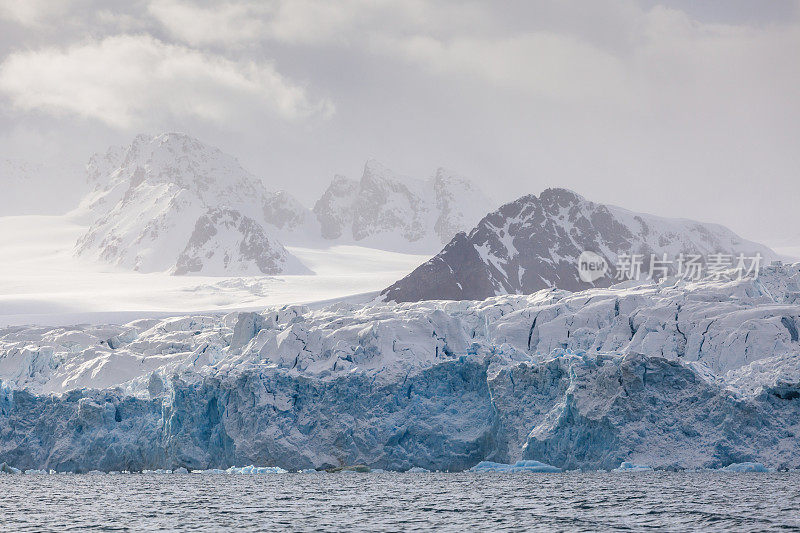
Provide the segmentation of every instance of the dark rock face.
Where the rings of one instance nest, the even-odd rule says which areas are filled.
[[[672,259],[680,253],[694,254],[723,253],[761,253],[765,258],[775,256],[772,251],[763,246],[745,241],[724,227],[685,220],[675,220],[628,212],[619,208],[589,202],[574,192],[563,189],[546,189],[539,197],[528,195],[506,204],[483,218],[471,232],[457,234],[441,252],[381,293],[387,301],[405,302],[438,299],[460,300],[485,298],[502,294],[526,294],[548,288],[578,291],[594,287],[606,287],[617,282],[615,267],[618,253],[643,255],[642,274],[647,275],[650,265],[650,254],[668,253]],[[606,275],[592,282],[581,281],[577,266],[580,253],[589,250],[604,258],[610,270]]]
[[[493,278],[492,265],[484,263],[478,252],[472,244],[466,233],[462,232],[455,236],[451,242],[447,244],[443,251],[416,269],[409,275],[382,292],[388,301],[407,302],[434,299],[461,300],[466,299],[483,299],[496,293]],[[451,265],[458,265],[455,270]]]

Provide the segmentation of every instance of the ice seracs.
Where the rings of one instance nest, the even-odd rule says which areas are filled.
[[[562,469],[614,469],[624,462],[660,469],[719,468],[738,463],[761,463],[767,468],[798,468],[800,445],[795,436],[800,429],[800,344],[790,325],[800,323],[800,306],[791,299],[800,278],[800,264],[766,266],[758,279],[651,282],[574,292],[546,289],[530,295],[502,295],[482,301],[429,301],[414,303],[335,304],[323,307],[288,306],[222,316],[192,316],[139,320],[122,326],[14,327],[0,330],[0,428],[0,461],[21,469],[63,470],[224,469],[237,465],[273,465],[283,469],[332,468],[360,464],[386,470],[465,470],[485,461],[505,465],[532,460]]]
[[[471,181],[445,169],[438,169],[432,179],[415,179],[397,174],[375,160],[369,160],[365,165],[361,179],[356,182],[338,174],[313,208],[325,239],[359,243],[368,246],[399,251],[434,251],[449,240],[455,233],[472,227],[492,204],[485,195]]]
[[[485,216],[469,233],[458,233],[437,255],[382,292],[387,301],[405,302],[429,299],[481,299],[502,294],[525,294],[551,287],[575,291],[617,283],[615,279],[618,254],[640,254],[644,260],[640,271],[647,276],[651,254],[674,261],[680,253],[706,255],[717,252],[734,255],[747,254],[749,258],[760,254],[764,263],[778,256],[765,246],[744,240],[722,226],[680,219],[670,219],[635,213],[616,207],[593,203],[573,192],[563,189],[547,189],[538,196],[528,195],[506,204]],[[588,283],[579,277],[578,259],[585,250],[600,255],[609,267],[608,274]]]

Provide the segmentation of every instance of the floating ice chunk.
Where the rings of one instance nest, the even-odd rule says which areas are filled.
[[[772,472],[775,470],[770,468],[765,467],[763,464],[755,462],[744,462],[740,463],[734,463],[725,467],[721,469],[722,471],[733,472]]]
[[[177,469],[173,470],[173,473],[176,474],[187,474],[190,472],[184,467],[178,467]]]
[[[654,471],[652,467],[645,465],[638,465],[628,462],[622,462],[618,468],[613,470],[613,472],[647,472]]]
[[[227,473],[232,474],[276,474],[287,473],[288,471],[282,468],[276,466],[270,467],[256,467],[253,465],[242,467],[231,467],[226,470]]]
[[[315,474],[319,472],[315,469],[303,469],[299,471],[298,472],[298,473],[303,474]]]
[[[471,468],[470,470],[476,472],[525,472],[548,473],[558,473],[563,472],[561,468],[557,467],[533,460],[518,461],[512,465],[487,461],[483,461]]]
[[[24,472],[27,475],[46,475],[48,471],[36,469],[29,469]]]
[[[370,473],[371,471],[370,467],[362,464],[352,465],[337,467],[329,468],[325,469],[325,472],[330,473],[350,472],[363,473]]]
[[[406,473],[430,473],[431,471],[427,469],[420,467],[413,467],[406,471]]]
[[[1,463],[0,464],[0,473],[13,474],[18,474],[22,472],[20,470],[9,465],[5,462]]]

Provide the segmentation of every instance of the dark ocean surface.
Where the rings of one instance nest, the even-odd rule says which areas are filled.
[[[238,475],[228,474],[108,474],[61,475],[0,475],[0,531],[153,531],[285,530],[304,531],[368,530],[373,531],[423,531],[427,530],[472,531],[562,530],[577,531],[619,530],[728,531],[800,530],[800,472],[781,473],[666,472],[533,474],[529,473],[371,473],[346,473]]]

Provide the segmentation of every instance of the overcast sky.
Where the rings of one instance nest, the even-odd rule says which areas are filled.
[[[375,157],[402,174],[427,178],[441,165],[473,178],[500,201],[553,186],[570,187],[589,199],[648,212],[724,223],[745,236],[772,241],[800,234],[800,1],[604,1],[423,2],[414,0],[319,0],[200,2],[173,0],[98,2],[91,0],[0,0],[0,156],[78,165],[111,144],[126,144],[139,132],[184,131],[231,153],[272,188],[285,188],[310,206],[336,172],[358,179],[365,159]]]

